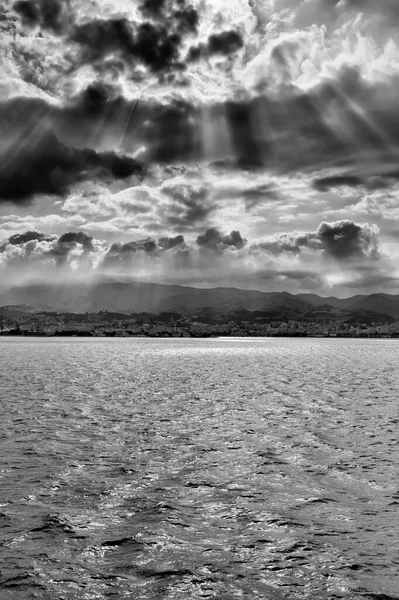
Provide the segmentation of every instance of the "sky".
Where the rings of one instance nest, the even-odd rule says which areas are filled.
[[[90,281],[102,276],[205,287],[232,286],[247,289],[344,296],[377,292],[399,293],[399,113],[396,106],[399,90],[399,2],[390,0],[3,0],[0,9],[0,284],[11,287],[33,281],[66,282]]]

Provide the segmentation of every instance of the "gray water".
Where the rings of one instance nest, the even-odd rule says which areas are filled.
[[[46,339],[1,338],[0,343],[0,599],[93,600],[109,598],[160,599],[316,599],[335,598],[378,599],[399,598],[399,400],[399,340],[258,339],[254,340]]]

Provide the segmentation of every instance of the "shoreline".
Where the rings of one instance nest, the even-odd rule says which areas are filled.
[[[291,335],[287,333],[284,334],[251,336],[247,335],[187,335],[182,336],[172,335],[136,335],[128,334],[126,335],[114,333],[106,334],[91,334],[86,332],[72,333],[65,332],[52,334],[53,333],[29,332],[0,332],[0,337],[15,338],[99,338],[121,338],[130,339],[134,338],[143,339],[177,339],[181,340],[196,339],[272,339],[286,338],[289,339],[301,338],[312,339],[399,339],[399,333],[394,333],[390,335],[362,334],[358,335],[332,334],[318,334],[314,335],[306,333],[301,334],[297,333]]]

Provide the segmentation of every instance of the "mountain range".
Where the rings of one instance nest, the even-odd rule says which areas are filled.
[[[22,313],[43,311],[89,313],[105,311],[124,313],[128,314],[142,312],[158,313],[163,312],[175,312],[185,315],[193,315],[209,307],[215,314],[226,313],[240,309],[255,311],[278,309],[285,312],[293,317],[297,314],[302,314],[314,307],[321,309],[327,306],[345,311],[352,310],[370,311],[399,318],[399,296],[380,293],[369,295],[358,295],[348,298],[324,297],[313,294],[301,294],[295,295],[285,292],[265,292],[224,287],[218,287],[209,289],[131,281],[123,281],[111,279],[102,279],[92,283],[65,283],[61,284],[35,283],[7,288],[0,286],[0,305],[9,310],[13,307]]]

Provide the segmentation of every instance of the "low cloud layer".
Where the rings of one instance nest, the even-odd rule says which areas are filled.
[[[185,279],[195,283],[214,282],[218,272],[223,273],[223,283],[233,285],[237,276],[248,287],[259,287],[259,281],[264,281],[263,288],[271,281],[278,282],[280,286],[291,282],[295,289],[305,291],[313,288],[315,281],[328,290],[331,280],[339,273],[341,277],[360,279],[366,276],[369,282],[381,272],[380,266],[387,264],[378,247],[378,232],[375,227],[347,221],[332,223],[322,222],[315,232],[303,233],[292,232],[269,237],[255,243],[248,242],[239,231],[223,232],[216,228],[211,228],[200,234],[194,243],[187,243],[183,235],[109,243],[104,240],[95,239],[82,231],[68,232],[58,236],[31,231],[11,236],[0,245],[0,265],[3,281],[12,280],[17,283],[20,275],[26,276],[28,271],[32,280],[59,280],[65,278],[73,279],[84,276],[86,280],[95,279],[97,275],[115,273],[135,279],[170,281],[171,276],[180,281]]]

